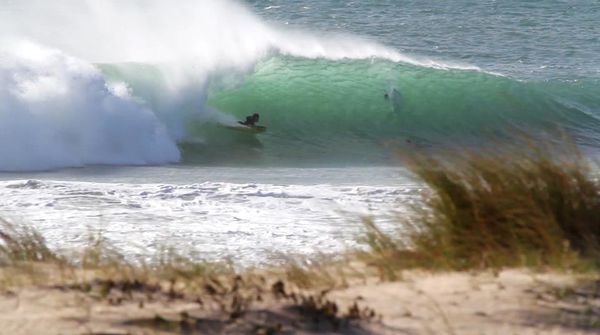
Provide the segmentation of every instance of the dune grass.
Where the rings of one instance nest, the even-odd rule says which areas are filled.
[[[61,262],[62,258],[48,248],[43,237],[34,229],[23,226],[15,226],[4,220],[0,219],[0,253],[0,265],[9,265],[17,263],[30,262]]]
[[[363,239],[370,247],[369,253],[362,255],[385,276],[393,278],[395,269],[417,266],[432,269],[463,269],[512,266],[547,266],[569,268],[585,265],[598,266],[600,261],[600,183],[594,176],[593,166],[578,150],[574,144],[541,144],[537,142],[525,141],[519,144],[487,150],[446,152],[442,154],[411,153],[402,155],[405,164],[427,187],[422,196],[422,202],[415,208],[411,217],[398,219],[398,234],[383,233],[371,220],[364,220],[365,232]]]

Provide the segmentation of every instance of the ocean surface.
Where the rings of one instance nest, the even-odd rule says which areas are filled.
[[[491,146],[516,134],[568,133],[589,155],[596,155],[600,144],[600,2],[596,1],[336,1],[128,0],[5,0],[0,2],[0,217],[36,227],[57,250],[82,246],[90,233],[99,231],[126,254],[146,256],[162,247],[175,246],[211,259],[229,256],[243,263],[261,263],[289,254],[331,253],[354,246],[362,215],[373,216],[386,229],[417,200],[422,186],[405,171],[394,154],[398,150],[434,150],[448,146]],[[257,111],[267,132],[256,136],[230,129],[237,121]]]

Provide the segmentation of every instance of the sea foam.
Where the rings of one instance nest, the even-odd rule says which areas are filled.
[[[0,50],[0,158],[0,170],[35,170],[91,164],[159,164],[178,161],[179,157],[178,147],[152,112],[131,100],[123,88],[111,90],[100,72],[94,66],[56,50],[25,42],[18,42]]]

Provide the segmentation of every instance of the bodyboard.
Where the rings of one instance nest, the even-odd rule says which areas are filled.
[[[262,126],[249,126],[241,125],[237,126],[225,126],[225,128],[237,131],[246,133],[255,134],[262,133],[266,131],[266,127]]]

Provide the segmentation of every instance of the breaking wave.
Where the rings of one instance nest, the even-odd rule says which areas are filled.
[[[0,15],[0,170],[36,170],[95,164],[162,164],[180,161],[205,164],[381,164],[389,160],[389,147],[409,142],[413,145],[434,146],[446,143],[478,143],[485,136],[513,129],[540,131],[557,127],[571,132],[580,143],[597,148],[600,105],[598,81],[526,82],[485,72],[475,67],[403,55],[395,50],[357,37],[294,31],[263,22],[238,2],[222,0],[148,1],[57,1],[28,0],[12,3]],[[268,131],[258,136],[239,133],[223,127],[257,111]]]

